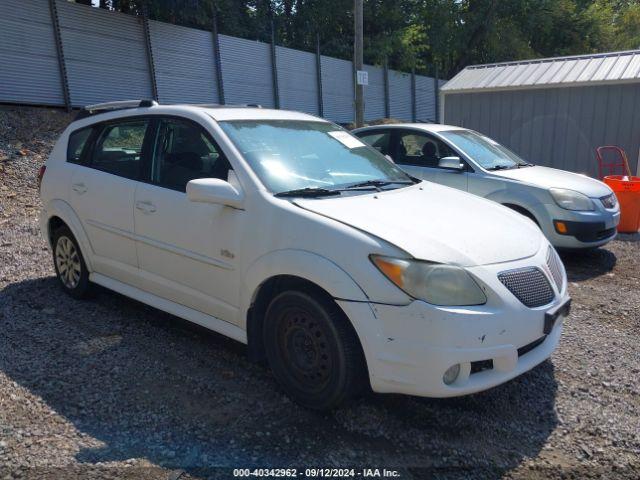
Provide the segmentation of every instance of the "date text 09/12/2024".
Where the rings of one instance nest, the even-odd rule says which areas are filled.
[[[302,471],[294,468],[267,468],[249,469],[233,469],[233,477],[269,477],[274,478],[278,477],[291,478],[359,478],[400,478],[400,473],[396,470],[372,468],[352,469],[354,468],[307,468]]]

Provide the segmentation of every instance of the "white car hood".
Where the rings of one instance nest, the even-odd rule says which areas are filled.
[[[590,177],[562,170],[540,166],[535,166],[508,170],[492,171],[491,174],[524,182],[547,189],[550,188],[564,188],[580,192],[592,198],[598,198],[611,194],[610,188],[603,183]]]
[[[531,256],[539,251],[543,237],[537,226],[523,216],[495,203],[467,193],[428,182],[423,182],[419,185],[383,192],[353,196],[310,199],[296,199],[294,203],[302,208],[339,221],[392,243],[417,259],[468,266],[482,265],[510,261]]]

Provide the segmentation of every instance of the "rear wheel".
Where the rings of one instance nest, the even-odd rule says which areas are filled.
[[[277,380],[289,396],[305,407],[320,410],[330,409],[356,396],[366,384],[366,367],[358,339],[346,316],[332,300],[320,294],[291,290],[280,294],[273,299],[267,309],[264,328],[264,339],[267,358]]]
[[[64,291],[75,298],[85,298],[90,292],[89,273],[77,241],[68,227],[62,226],[55,231],[52,238],[54,266],[57,277]]]

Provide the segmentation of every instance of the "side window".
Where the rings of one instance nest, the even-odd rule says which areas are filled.
[[[358,137],[384,155],[390,155],[390,139],[391,135],[389,131],[377,131],[375,132],[363,132],[363,134]]]
[[[84,149],[93,130],[92,126],[72,132],[69,136],[67,151],[67,162],[77,164],[81,163]]]
[[[142,167],[142,150],[145,136],[149,121],[145,119],[137,119],[114,123],[106,124],[99,134],[94,148],[90,166],[93,168],[123,177],[136,180],[140,178]]]
[[[396,163],[401,164],[419,166],[431,168],[439,168],[439,159],[449,156],[458,156],[449,146],[439,139],[423,133],[415,132],[402,132],[399,136],[397,158]]]
[[[185,192],[187,183],[191,180],[201,178],[216,178],[227,180],[229,171],[231,167],[219,148],[202,128],[191,121],[176,119],[163,119],[160,124],[154,148],[151,177],[152,183],[174,190]]]

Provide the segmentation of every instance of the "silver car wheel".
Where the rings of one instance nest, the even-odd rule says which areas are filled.
[[[58,274],[64,286],[70,289],[74,289],[79,283],[82,266],[78,252],[72,240],[65,236],[58,237],[55,253]]]

